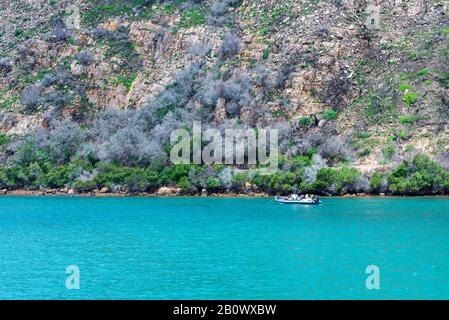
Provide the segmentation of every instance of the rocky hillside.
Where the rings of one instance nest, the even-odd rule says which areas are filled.
[[[98,161],[145,168],[166,156],[168,132],[196,119],[216,128],[255,126],[275,127],[281,130],[281,151],[288,159],[308,155],[313,163],[305,166],[305,172],[313,166],[355,168],[369,180],[375,172],[388,172],[418,154],[425,154],[445,168],[449,168],[449,0],[380,0],[376,1],[332,0],[245,0],[180,0],[166,1],[144,0],[58,0],[12,1],[1,0],[0,9],[3,22],[0,26],[0,127],[3,165],[9,166],[33,151],[23,151],[26,141],[33,140],[35,150],[46,150],[52,161],[61,164],[89,155]],[[54,141],[63,141],[64,148],[52,146]],[[41,163],[32,157],[24,165]],[[295,189],[301,184],[297,181],[288,184]],[[316,179],[316,171],[308,178],[303,181]]]

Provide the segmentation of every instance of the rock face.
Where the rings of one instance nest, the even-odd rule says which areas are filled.
[[[373,5],[366,1],[343,0],[339,1],[278,0],[242,1],[240,6],[226,8],[223,13],[213,13],[211,1],[203,1],[198,6],[190,2],[179,5],[156,4],[128,7],[118,0],[107,1],[115,9],[111,11],[92,1],[61,1],[36,0],[32,1],[3,1],[0,50],[4,53],[0,60],[0,131],[8,135],[24,135],[38,128],[49,128],[65,119],[70,119],[89,126],[98,112],[107,108],[139,108],[177,81],[177,75],[191,65],[199,64],[210,73],[199,86],[190,88],[188,104],[210,115],[211,126],[233,123],[249,126],[288,126],[293,129],[290,135],[299,138],[310,132],[349,139],[355,147],[355,164],[363,166],[376,164],[382,151],[393,137],[398,145],[399,157],[405,157],[405,145],[421,146],[428,153],[448,152],[440,147],[449,138],[448,95],[448,2],[416,0],[404,1],[378,0]],[[232,41],[225,44],[225,31],[228,24],[239,40],[236,52],[228,57]],[[71,5],[76,5],[82,19],[76,23],[76,17],[67,17],[62,13]],[[23,94],[36,89],[32,107],[24,104]],[[368,141],[359,141],[358,132],[374,132]],[[300,126],[298,122],[304,118],[316,119],[315,123]],[[405,118],[411,116],[420,119],[413,123],[406,123]],[[329,110],[338,112],[338,118],[325,114]],[[215,86],[207,86],[219,78]],[[418,98],[410,102],[414,93]]]

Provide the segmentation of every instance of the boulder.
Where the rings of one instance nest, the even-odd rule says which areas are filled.
[[[100,188],[102,189],[98,192],[101,193],[105,193],[109,192],[109,189],[106,187],[102,187],[104,188]]]
[[[178,195],[181,191],[181,189],[179,188],[162,187],[157,190],[156,194],[160,196],[171,196]]]

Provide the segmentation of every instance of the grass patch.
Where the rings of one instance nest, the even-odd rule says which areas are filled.
[[[449,27],[445,27],[447,28],[443,28],[441,31],[441,33],[445,35],[449,35]]]
[[[174,29],[174,33],[181,29],[186,29],[202,25],[205,23],[205,16],[203,11],[202,10],[193,8],[185,11],[182,13],[179,21],[175,27]]]
[[[412,144],[408,144],[407,146],[406,144],[405,150],[406,152],[410,152],[414,150],[414,145]]]
[[[127,94],[130,91],[132,84],[136,78],[137,76],[137,74],[133,74],[131,75],[121,75],[111,80],[110,82],[115,85],[123,84],[126,89]]]
[[[399,90],[402,91],[408,91],[413,89],[413,87],[409,84],[400,84],[399,86]]]
[[[20,99],[19,96],[14,96],[7,98],[0,102],[0,110],[11,110],[11,106],[17,103],[19,100]]]
[[[385,163],[390,163],[393,158],[395,154],[396,151],[393,145],[390,145],[383,148],[382,149],[382,153]]]
[[[428,68],[424,68],[420,70],[416,73],[417,77],[423,77],[427,76],[430,72],[430,69]]]
[[[281,118],[285,116],[283,112],[280,110],[276,110],[272,112],[273,117],[277,118]]]
[[[403,125],[411,125],[415,123],[418,119],[417,116],[413,115],[404,115],[399,118],[400,123]]]
[[[402,100],[407,106],[411,106],[417,102],[419,98],[419,95],[417,93],[413,92],[408,92],[403,96]]]

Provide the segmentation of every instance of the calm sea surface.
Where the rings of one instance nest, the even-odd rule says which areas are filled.
[[[276,204],[269,199],[146,198],[0,197],[0,299],[292,299],[363,299],[408,298],[449,299],[449,198],[324,199],[321,207],[308,207]],[[367,290],[365,268],[374,264],[380,268],[380,290]],[[74,264],[80,269],[80,290],[66,289],[66,267]]]

